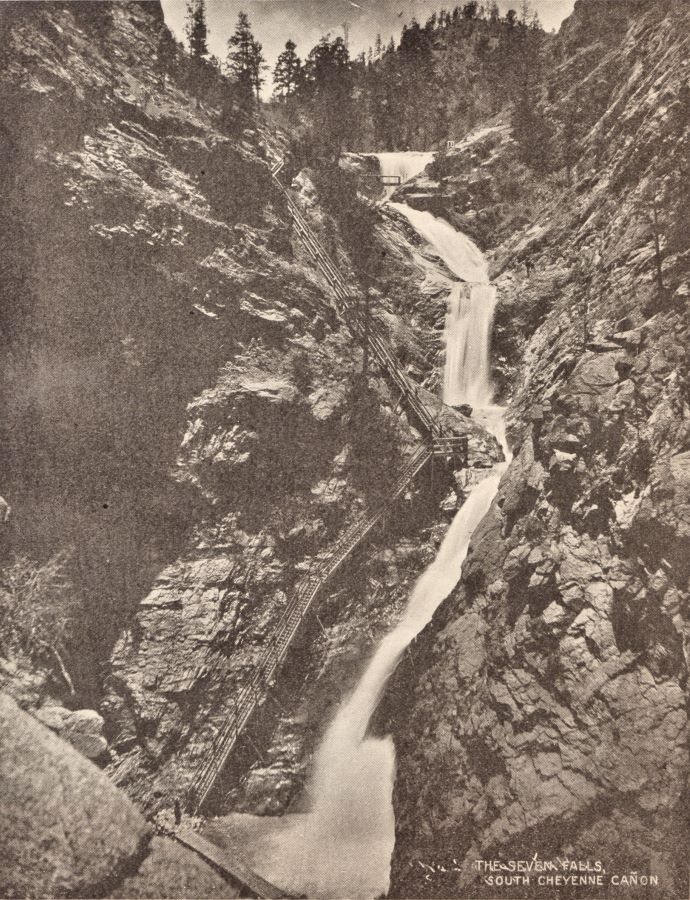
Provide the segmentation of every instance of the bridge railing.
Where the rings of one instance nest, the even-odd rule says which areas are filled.
[[[469,444],[467,435],[458,436],[456,435],[438,435],[433,438],[432,451],[434,456],[453,456],[456,461],[456,465],[461,468],[467,468],[469,464]]]

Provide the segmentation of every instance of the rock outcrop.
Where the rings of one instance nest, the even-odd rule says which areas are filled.
[[[607,89],[570,184],[551,184],[534,209],[534,219],[519,232],[501,229],[493,254],[500,295],[498,346],[525,357],[517,367],[509,422],[515,456],[490,512],[474,536],[461,583],[414,646],[414,669],[404,664],[389,698],[406,697],[394,713],[399,766],[395,792],[397,835],[392,878],[393,896],[595,896],[593,888],[514,881],[499,889],[478,868],[476,860],[599,860],[609,877],[634,873],[659,878],[656,895],[671,898],[687,893],[687,786],[690,769],[687,734],[688,522],[688,259],[684,189],[677,172],[687,148],[688,115],[682,111],[689,10],[680,3],[631,4],[606,41],[589,46],[587,18],[596,4],[582,1],[564,31],[573,41],[554,75],[554,96],[579,74],[585,93],[606,73]],[[663,211],[662,268],[655,259],[654,228],[645,212],[651,190]],[[472,186],[460,178],[460,206],[468,204]],[[642,882],[625,888],[627,896],[643,895]],[[510,141],[504,141],[496,159],[509,159]],[[578,71],[589,58],[592,71]]]
[[[2,794],[2,815],[0,819],[0,892],[3,897],[73,897],[77,896],[148,897],[239,897],[239,885],[230,884],[193,853],[166,837],[152,836],[151,829],[126,796],[116,788],[107,777],[72,748],[16,705],[8,695],[0,692],[0,790]]]
[[[8,696],[0,694],[0,784],[2,793],[0,891],[4,897],[56,897],[69,895],[98,896],[105,886],[116,883],[128,867],[133,872],[145,854],[150,831],[142,817],[106,776],[69,746],[17,707]]]
[[[103,735],[104,720],[97,711],[89,709],[69,710],[64,707],[56,705],[46,705],[36,710],[34,714],[36,718],[64,739],[68,741],[81,753],[88,758],[95,759],[102,756],[107,751],[108,745]]]

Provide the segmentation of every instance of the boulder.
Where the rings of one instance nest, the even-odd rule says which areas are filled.
[[[8,695],[0,694],[0,791],[2,795],[3,814],[0,818],[0,845],[2,852],[0,871],[0,895],[7,897],[60,897],[69,895],[98,896],[130,867],[135,869],[148,844],[149,830],[144,820],[127,798],[119,792],[106,776],[68,744],[18,707]]]
[[[85,756],[91,759],[95,759],[105,753],[109,747],[103,735],[104,721],[98,712],[92,709],[70,710],[60,706],[46,705],[35,711],[34,716],[45,725],[69,742]]]

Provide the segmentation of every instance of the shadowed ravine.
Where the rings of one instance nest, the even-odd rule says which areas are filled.
[[[433,562],[416,582],[402,621],[381,641],[354,691],[342,704],[315,754],[313,772],[307,791],[312,804],[310,813],[271,819],[236,814],[228,820],[233,838],[251,850],[254,870],[293,894],[327,898],[372,898],[387,893],[395,830],[392,796],[396,754],[391,737],[375,738],[367,735],[368,725],[388,681],[406,647],[431,620],[436,609],[457,584],[473,532],[488,510],[507,464],[501,463],[473,489],[452,522]],[[444,221],[397,203],[390,205],[405,216],[460,281],[450,284],[446,330],[444,401],[452,405],[467,403],[476,408],[476,416],[498,438],[507,458],[502,409],[491,405],[489,342],[496,293],[488,281],[487,263],[476,246]],[[383,174],[399,174],[404,181],[421,170],[421,157],[428,163],[430,154],[412,154],[414,161],[402,154],[382,154],[379,158]]]

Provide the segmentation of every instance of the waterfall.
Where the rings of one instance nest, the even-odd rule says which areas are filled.
[[[391,737],[377,738],[367,734],[370,721],[390,676],[408,645],[430,621],[436,609],[457,585],[473,532],[490,507],[507,462],[494,467],[488,476],[474,487],[450,525],[436,557],[416,582],[402,620],[380,643],[352,694],[341,704],[315,755],[311,779],[306,793],[312,804],[307,814],[288,816],[267,835],[265,826],[256,826],[251,833],[245,828],[245,841],[257,849],[255,869],[293,894],[317,898],[372,898],[387,893],[395,827],[392,799],[396,754]],[[478,247],[443,220],[400,204],[389,204],[403,214],[461,281],[452,285],[448,305],[444,399],[450,404],[469,403],[477,408],[474,413],[500,441],[508,458],[501,407],[491,406],[489,339],[496,293],[488,281],[488,266]],[[422,170],[420,154],[378,154],[385,175]]]
[[[452,283],[448,301],[445,333],[446,359],[444,370],[444,403],[453,406],[467,403],[474,408],[483,408],[490,404],[493,393],[490,374],[490,337],[496,301],[496,290],[489,282],[487,262],[480,250],[468,237],[459,232],[448,222],[427,212],[415,210],[402,203],[390,203],[389,206],[404,215],[419,234],[427,241],[453,274],[463,280]]]
[[[488,284],[472,284],[455,283],[449,297],[444,339],[446,347],[443,396],[444,403],[454,407],[467,403],[473,408],[484,408],[490,404],[493,392],[490,375],[489,352],[492,320],[496,299],[495,287]]]
[[[432,161],[434,157],[434,152],[412,152],[389,152],[373,154],[378,160],[381,174],[385,176],[398,176],[403,184],[410,180],[423,171]],[[395,191],[398,185],[391,185],[384,188],[386,201]]]

